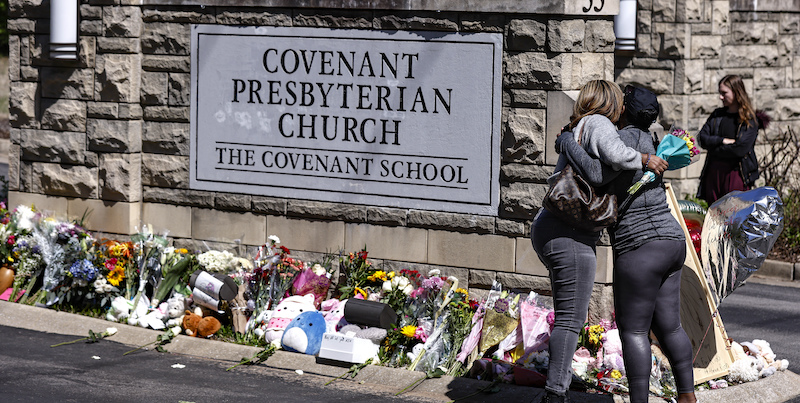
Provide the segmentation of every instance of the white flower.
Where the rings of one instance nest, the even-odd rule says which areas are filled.
[[[102,289],[105,294],[106,293],[111,292],[113,288],[113,287],[111,284],[107,283],[102,286]]]
[[[116,334],[118,331],[119,330],[115,327],[108,327],[105,332],[107,337]]]
[[[325,275],[327,274],[327,270],[322,266],[319,264],[314,264],[311,268],[311,269],[313,272],[315,274],[319,276]]]
[[[185,368],[185,365],[177,363],[170,366],[173,368],[180,369]]]
[[[435,277],[440,276],[441,272],[441,270],[439,269],[431,269],[428,273],[428,277]]]
[[[407,277],[403,276],[395,276],[390,280],[384,281],[382,286],[382,290],[387,293],[393,290],[397,289],[401,290],[404,294],[409,295],[413,291],[413,287]]]
[[[17,227],[26,230],[32,230],[34,225],[33,221],[36,215],[29,206],[21,205],[16,208],[15,214],[19,217],[17,217]]]
[[[207,271],[214,272],[225,272],[231,270],[236,263],[236,257],[231,253],[227,251],[218,251],[212,250],[203,253],[197,256],[198,261]]]
[[[280,240],[278,236],[274,235],[271,235],[267,238],[271,243],[276,244],[280,243]]]

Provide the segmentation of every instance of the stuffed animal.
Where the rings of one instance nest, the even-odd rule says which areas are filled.
[[[310,311],[301,313],[291,321],[284,331],[281,340],[281,345],[285,350],[302,353],[310,355],[315,355],[319,354],[322,341],[322,337],[326,329],[325,319],[321,313],[316,311]]]
[[[759,371],[757,368],[757,360],[753,357],[749,356],[736,361],[730,365],[727,380],[732,383],[751,382],[759,379]]]
[[[129,300],[121,296],[117,296],[112,300],[110,308],[106,315],[106,319],[109,321],[118,322],[124,319],[128,319],[130,315],[130,311],[132,307],[132,301]]]
[[[216,333],[221,327],[219,320],[212,316],[202,316],[202,311],[196,308],[195,312],[187,310],[185,312],[182,325],[186,334],[192,336],[206,338]]]
[[[131,302],[131,306],[132,306],[130,314],[128,318],[128,324],[135,326],[140,324],[140,322],[146,321],[144,319],[148,312],[148,308],[150,304],[150,302],[146,295],[141,295],[136,306],[133,308],[133,302]],[[146,323],[145,325],[141,325],[143,327],[147,327]]]
[[[259,338],[264,337],[269,321],[271,318],[273,311],[269,310],[262,310],[251,317],[248,322],[248,329],[253,331],[254,334]]]
[[[167,317],[166,325],[171,328],[171,327],[180,326],[183,322],[183,318],[186,307],[185,301],[184,297],[176,295],[172,297],[167,300]]]
[[[138,325],[146,328],[148,327],[157,330],[161,330],[165,328],[165,322],[167,319],[167,303],[165,302],[160,304],[154,309],[149,312],[143,317],[140,318]]]
[[[326,331],[331,333],[336,332],[348,323],[344,318],[344,309],[347,302],[347,299],[341,301],[337,299],[328,299],[330,300],[323,301],[321,305],[326,324]]]
[[[272,315],[267,325],[264,335],[266,341],[280,346],[280,341],[283,335],[284,330],[295,317],[304,312],[316,311],[314,304],[314,294],[308,294],[304,296],[292,296],[284,298],[277,306]]]
[[[624,376],[625,372],[623,358],[622,344],[618,329],[613,329],[606,332],[603,342],[603,360],[602,360],[604,367],[619,370]]]

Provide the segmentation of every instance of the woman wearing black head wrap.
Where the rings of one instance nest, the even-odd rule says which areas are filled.
[[[680,323],[680,293],[681,271],[686,255],[686,246],[683,230],[670,212],[661,178],[657,176],[656,180],[642,187],[635,195],[629,196],[626,190],[645,174],[641,169],[636,171],[620,171],[613,181],[613,191],[621,202],[618,224],[609,228],[615,255],[613,287],[617,322],[623,345],[623,355],[632,403],[648,401],[650,369],[652,364],[649,334],[652,329],[671,364],[679,392],[678,403],[695,403],[691,343]],[[648,130],[657,117],[659,109],[655,94],[645,89],[628,86],[625,90],[625,112],[620,122],[619,136],[625,145],[643,153],[653,154],[656,150],[656,140]],[[557,145],[587,180],[602,170],[574,141],[571,136],[561,136],[557,141]]]

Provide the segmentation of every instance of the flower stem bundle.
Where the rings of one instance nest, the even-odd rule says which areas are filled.
[[[111,336],[117,333],[117,328],[109,327],[105,331],[100,333],[96,333],[89,329],[89,336],[70,341],[51,345],[51,347],[56,347],[64,345],[71,344],[81,341],[86,341],[86,343],[94,343],[99,341],[104,338]]]

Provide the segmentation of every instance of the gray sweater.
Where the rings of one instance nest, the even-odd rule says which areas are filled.
[[[609,176],[613,171],[642,169],[641,155],[638,151],[626,146],[620,139],[615,126],[609,119],[602,115],[590,115],[581,119],[574,129],[575,133],[579,133],[581,145],[576,144],[573,138],[573,144],[578,147],[582,147],[588,157],[604,163],[602,166],[609,170]],[[549,184],[557,175],[569,161],[563,153],[559,157],[553,174],[548,180]],[[602,185],[606,183],[598,183],[594,186]],[[557,141],[555,149],[559,150]],[[573,163],[573,168],[577,168]],[[609,180],[613,179],[612,175]]]
[[[642,177],[643,171],[640,166],[634,170],[616,171],[602,164],[600,160],[591,157],[584,148],[576,143],[571,133],[564,133],[556,140],[556,148],[562,151],[561,157],[567,158],[572,166],[588,181],[596,186],[608,185],[607,190],[617,195],[619,207],[621,214],[617,224],[609,229],[614,249],[617,255],[630,251],[652,240],[685,240],[682,228],[671,214],[666,199],[666,195],[661,177],[657,175],[656,180],[644,186],[634,195],[627,195],[627,189]],[[638,152],[655,154],[655,146],[649,132],[644,132],[633,126],[628,126],[619,131],[619,138],[626,148],[631,147]]]

